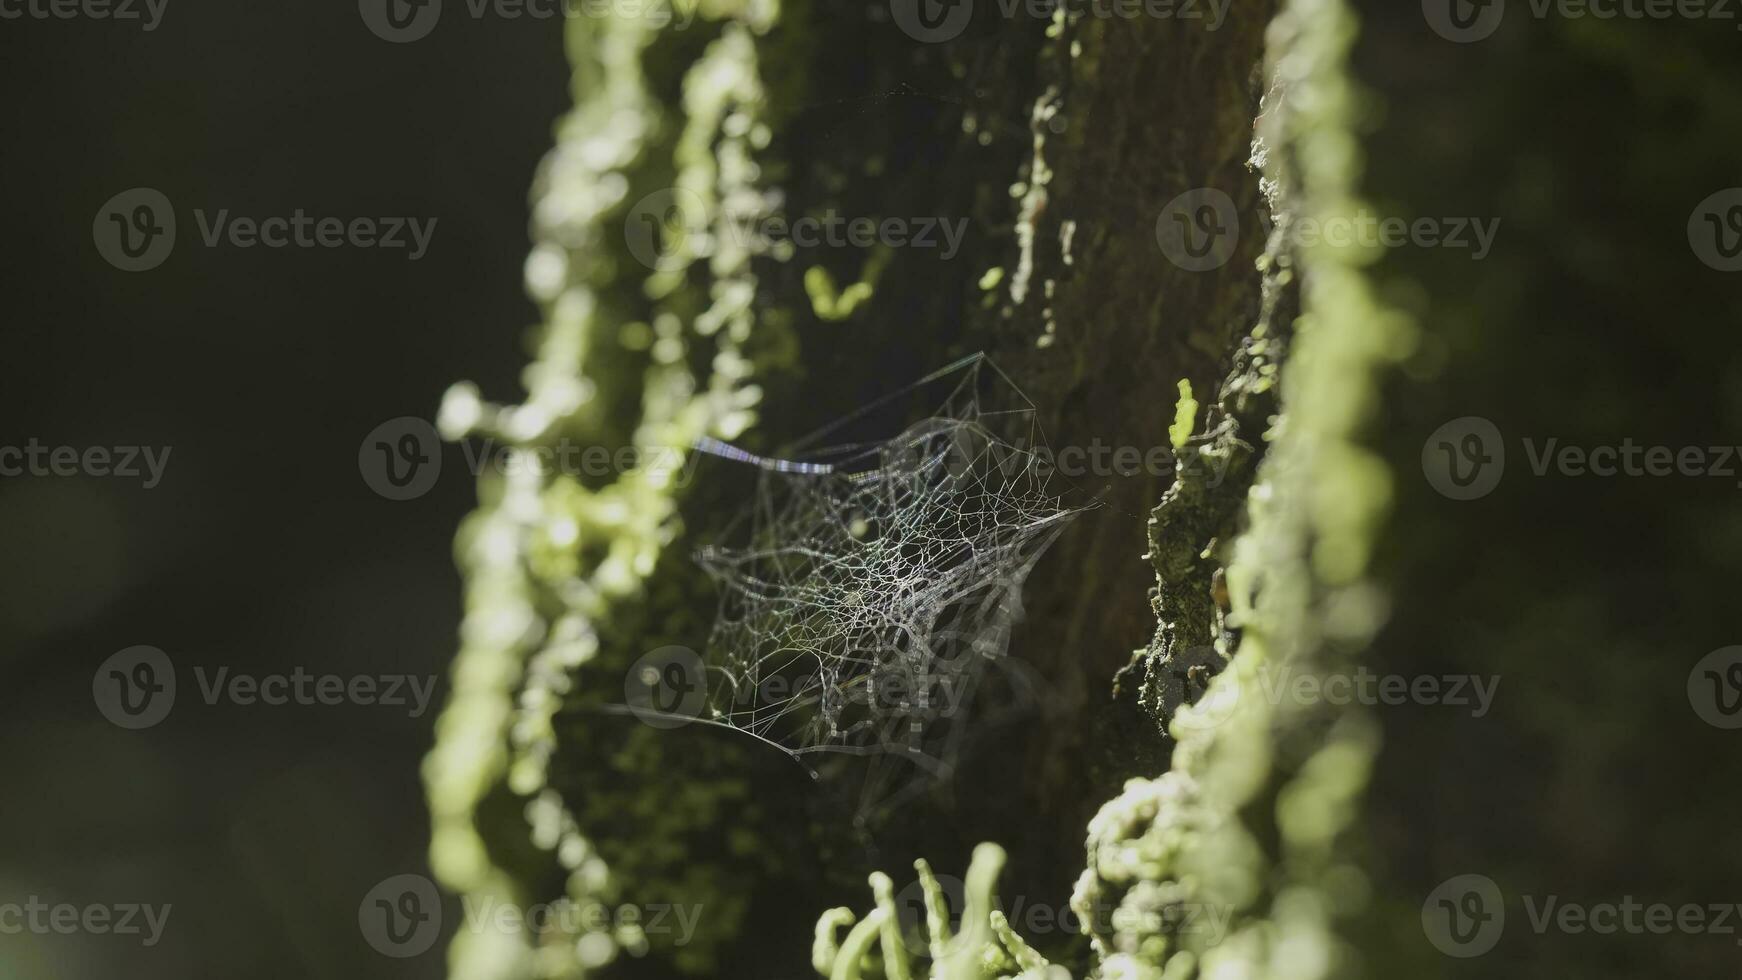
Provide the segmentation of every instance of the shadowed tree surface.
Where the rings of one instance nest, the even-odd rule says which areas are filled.
[[[1719,975],[1736,950],[1722,935],[1535,932],[1525,899],[1721,903],[1741,864],[1718,796],[1735,792],[1734,742],[1689,705],[1689,671],[1734,628],[1724,596],[1742,540],[1731,479],[1602,479],[1533,471],[1529,444],[1720,446],[1742,427],[1729,283],[1689,246],[1688,213],[1736,172],[1733,34],[1716,24],[1510,18],[1492,38],[1461,45],[1435,33],[1420,9],[1324,0],[1230,4],[1224,20],[1016,13],[979,3],[956,36],[930,43],[902,28],[903,8],[721,1],[683,27],[642,17],[570,19],[575,104],[537,178],[527,286],[544,311],[518,405],[460,384],[443,401],[442,429],[535,450],[571,443],[641,448],[640,465],[597,477],[545,464],[488,474],[456,547],[469,592],[453,692],[425,770],[435,824],[431,863],[446,885],[471,897],[606,909],[542,934],[462,931],[449,952],[453,976],[937,976],[1302,977],[1475,972]],[[1040,693],[1017,717],[993,711],[950,773],[888,810],[860,806],[864,761],[831,760],[815,780],[772,747],[714,725],[650,726],[618,711],[646,654],[672,645],[706,651],[719,600],[695,551],[720,539],[756,495],[753,467],[680,454],[707,438],[766,455],[869,404],[854,438],[888,438],[930,413],[924,395],[878,400],[970,352],[984,352],[1021,388],[1053,447],[1166,447],[1177,468],[1075,477],[1065,500],[1085,507],[1027,578],[1009,656]],[[966,221],[959,249],[761,242],[742,229],[828,216]],[[1435,948],[1430,893],[1462,874],[1486,875],[1504,896],[1506,932],[1486,958],[1456,959]],[[1365,675],[1498,678],[1491,712],[1288,693]],[[1319,231],[1369,215],[1499,223],[1490,250],[1337,241]],[[1467,415],[1491,420],[1507,450],[1500,483],[1478,500],[1448,497],[1444,477],[1484,463],[1439,427]],[[1217,259],[1196,272],[1171,242],[1218,227]],[[687,941],[647,920],[666,904],[700,909]],[[1069,928],[1023,920],[1017,906],[1074,910]],[[941,917],[944,894],[961,937],[953,946],[921,924]]]

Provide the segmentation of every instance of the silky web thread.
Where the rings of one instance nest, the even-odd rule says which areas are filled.
[[[760,469],[754,501],[719,543],[701,549],[696,558],[720,588],[720,606],[707,649],[705,722],[741,731],[786,753],[818,777],[805,758],[819,752],[871,757],[861,811],[886,808],[951,773],[968,732],[967,715],[986,716],[974,703],[991,671],[998,673],[1002,698],[1031,701],[1035,682],[1007,657],[1012,628],[1022,618],[1021,588],[1036,562],[1072,518],[1089,508],[1067,505],[1035,451],[1044,448],[1032,403],[982,354],[961,359],[802,438],[780,458],[762,456],[709,438],[698,441],[695,450]],[[886,441],[799,451],[887,402],[955,375],[961,377],[935,413]],[[989,410],[981,395],[990,370],[1023,404],[1015,410]]]

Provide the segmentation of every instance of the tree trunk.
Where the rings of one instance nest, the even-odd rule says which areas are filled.
[[[1449,418],[1488,415],[1508,434],[1617,439],[1629,421],[1654,442],[1701,445],[1627,368],[1645,350],[1679,364],[1675,390],[1712,392],[1701,418],[1737,423],[1742,403],[1719,394],[1738,364],[1709,347],[1726,306],[1680,240],[1681,219],[1632,227],[1671,255],[1647,254],[1617,229],[1568,229],[1582,207],[1683,213],[1705,195],[1651,182],[1655,167],[1684,150],[1663,134],[1625,160],[1633,192],[1578,174],[1607,140],[1516,92],[1544,72],[1558,91],[1634,82],[1718,127],[1737,105],[1647,61],[1653,49],[1616,26],[1512,24],[1485,45],[1457,46],[1429,33],[1419,10],[1363,3],[1364,29],[1340,0],[1231,1],[1219,20],[1034,13],[982,1],[956,35],[934,40],[910,7],[721,1],[663,26],[646,17],[569,19],[576,103],[537,179],[528,288],[545,310],[522,404],[503,408],[458,385],[441,413],[449,436],[481,433],[528,450],[568,443],[680,451],[709,436],[765,455],[972,352],[985,352],[1035,406],[1051,447],[1166,447],[1168,470],[1075,478],[1072,500],[1088,504],[1028,579],[1010,656],[1045,686],[1037,707],[892,813],[856,808],[850,775],[813,779],[779,752],[713,725],[655,728],[617,712],[636,661],[662,647],[706,648],[718,598],[692,555],[748,506],[747,475],[714,458],[593,476],[550,466],[487,476],[457,545],[469,599],[454,689],[427,766],[437,874],[456,892],[524,904],[567,898],[606,909],[700,906],[693,936],[593,917],[538,937],[462,932],[450,952],[453,976],[806,976],[814,923],[829,907],[872,908],[867,874],[886,871],[901,890],[921,857],[946,876],[964,875],[978,841],[1002,846],[998,901],[1028,945],[975,927],[974,968],[877,944],[865,955],[819,951],[869,975],[1042,975],[1034,956],[1077,976],[1413,974],[1449,964],[1423,936],[1422,903],[1441,879],[1481,869],[1509,894],[1623,880],[1712,896],[1722,873],[1687,836],[1651,845],[1650,806],[1615,798],[1628,784],[1691,805],[1717,766],[1696,754],[1651,777],[1635,726],[1586,724],[1617,703],[1714,747],[1683,705],[1681,662],[1723,642],[1722,571],[1740,550],[1675,544],[1701,558],[1665,574],[1658,543],[1701,530],[1738,543],[1735,515],[1692,483],[1685,513],[1627,518],[1636,535],[1595,535],[1612,500],[1528,475],[1520,452],[1488,500],[1451,501],[1424,478],[1423,443]],[[1379,704],[1269,696],[1277,677],[1344,678],[1361,672],[1504,676],[1489,722]],[[1359,215],[1367,199],[1383,215],[1505,216],[1493,255],[1309,243],[1301,229]],[[765,246],[742,235],[745,223],[827,216],[967,220],[959,248]],[[1586,328],[1629,307],[1633,277],[1709,305],[1676,331],[1611,341]],[[1588,975],[1618,968],[1605,945],[1563,937],[1548,959]],[[1227,195],[1214,256],[1181,255],[1169,236],[1206,230],[1207,190]],[[1074,911],[1082,926],[1025,928],[1016,905]],[[1736,153],[1693,141],[1715,191]],[[1565,414],[1597,385],[1612,393],[1600,416]],[[1710,944],[1677,948],[1678,964],[1716,964]],[[1194,907],[1223,917],[1212,935],[1177,914]],[[1393,99],[1380,123],[1359,84]],[[1570,806],[1585,816],[1566,834],[1552,815]],[[1648,878],[1625,878],[1646,846]]]

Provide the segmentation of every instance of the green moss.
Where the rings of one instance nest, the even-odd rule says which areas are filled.
[[[805,271],[804,288],[810,300],[812,310],[820,320],[835,322],[849,319],[872,297],[877,281],[890,260],[891,252],[888,246],[879,246],[873,250],[866,264],[862,279],[842,289],[838,288],[832,275],[822,265],[812,266]]]
[[[457,557],[466,579],[466,611],[450,697],[424,770],[434,823],[431,864],[443,882],[468,898],[523,905],[555,899],[542,881],[583,907],[679,899],[708,908],[692,945],[672,953],[681,966],[705,969],[719,940],[736,933],[745,901],[722,866],[686,862],[686,846],[742,806],[748,791],[742,775],[697,776],[683,783],[681,801],[644,794],[622,798],[652,834],[636,847],[598,839],[597,829],[620,823],[624,811],[602,812],[600,795],[576,796],[550,779],[558,713],[594,684],[609,701],[637,647],[623,627],[649,599],[648,583],[680,529],[682,455],[700,435],[734,438],[755,421],[757,361],[750,348],[755,281],[747,248],[725,231],[725,203],[757,199],[757,153],[769,140],[753,36],[770,29],[779,13],[773,2],[701,4],[701,22],[683,36],[665,37],[648,18],[569,18],[576,101],[539,173],[526,286],[544,314],[522,404],[486,404],[472,385],[456,385],[442,405],[442,429],[452,439],[480,433],[520,451],[570,441],[640,447],[644,462],[602,483],[531,464],[482,482],[479,507],[458,534]],[[449,952],[453,975],[484,978],[581,977],[626,951],[644,953],[651,943],[640,927],[630,925],[540,936],[461,931]],[[643,196],[663,189],[697,203],[717,245],[706,253],[688,229],[664,242],[666,258],[653,271],[641,266],[621,234],[626,216]],[[602,769],[646,776],[669,764],[667,750],[646,732],[631,732],[619,747],[593,760]],[[669,114],[660,92],[681,89],[681,119]]]
[[[1090,826],[1087,868],[1078,886],[1091,908],[1101,900],[1130,912],[1089,926],[1101,975],[1175,977],[1211,971],[1218,962],[1261,974],[1287,950],[1333,955],[1329,872],[1370,745],[1358,719],[1281,717],[1254,697],[1222,718],[1216,693],[1249,685],[1261,665],[1283,661],[1311,668],[1327,589],[1355,587],[1382,508],[1385,473],[1364,457],[1354,440],[1369,362],[1395,348],[1394,338],[1375,337],[1377,310],[1354,273],[1309,255],[1314,283],[1298,361],[1289,368],[1287,421],[1274,428],[1279,370],[1294,341],[1296,259],[1277,233],[1260,260],[1260,278],[1233,275],[1221,289],[1155,288],[1148,229],[1111,228],[1086,214],[1081,185],[1129,167],[1131,157],[1174,160],[1186,150],[1222,167],[1228,148],[1141,145],[1155,107],[1127,105],[1137,59],[1099,24],[1070,25],[1062,13],[1038,61],[1025,130],[1026,170],[1009,195],[962,193],[1007,236],[962,268],[986,269],[978,290],[996,301],[969,337],[1002,341],[1006,349],[1067,341],[1025,363],[1038,394],[1056,404],[1082,402],[1101,382],[1095,364],[1120,359],[1160,367],[1160,377],[1185,377],[1170,430],[1149,378],[1125,397],[1076,409],[1080,431],[1096,410],[1140,415],[1146,445],[1171,438],[1183,468],[1150,515],[1156,637],[1122,675],[1121,691],[1153,733],[1091,748],[1147,767],[1166,728],[1178,742],[1172,773],[1130,784]],[[570,25],[576,110],[559,126],[557,147],[540,171],[528,285],[545,316],[522,405],[485,404],[474,388],[457,386],[444,407],[444,430],[481,432],[523,448],[574,438],[681,449],[701,434],[736,439],[752,430],[765,404],[764,381],[799,360],[795,332],[824,321],[896,310],[907,300],[958,318],[972,275],[873,254],[858,282],[841,289],[820,264],[768,304],[770,280],[796,279],[723,231],[768,206],[776,167],[770,149],[810,96],[797,88],[799,70],[764,83],[770,59],[793,65],[816,56],[774,3],[703,3],[703,23],[681,38],[641,24],[579,17]],[[612,904],[672,900],[705,905],[696,942],[668,953],[678,966],[698,973],[718,968],[718,951],[746,928],[751,876],[762,874],[774,848],[752,809],[759,799],[743,756],[718,748],[691,758],[646,729],[615,733],[585,712],[617,697],[624,667],[655,636],[701,637],[707,615],[695,575],[673,548],[687,515],[724,510],[662,474],[638,469],[602,483],[536,470],[483,484],[458,542],[468,609],[451,700],[425,771],[436,827],[437,873],[471,898]],[[837,909],[818,924],[812,958],[825,976],[1031,977],[1052,970],[992,906],[1003,852],[984,844],[972,862],[962,932],[937,921],[919,949],[892,939],[891,881],[871,879],[875,908],[862,920]],[[1280,29],[1277,68],[1314,116],[1297,111],[1274,145],[1303,175],[1303,200],[1325,215],[1347,203],[1336,191],[1349,146],[1315,130],[1347,131],[1339,47],[1349,27],[1341,6],[1296,0]],[[452,948],[453,974],[466,977],[584,976],[620,955],[656,945],[633,929],[538,937],[461,935]],[[620,240],[626,212],[644,195],[676,187],[721,234],[668,237],[670,261],[649,272]],[[1182,126],[1244,141],[1251,120],[1245,61],[1205,56],[1219,77],[1212,107]],[[1083,560],[1070,590],[1038,601],[1092,609],[1118,568],[1097,543],[1071,557]],[[1085,718],[1135,631],[1084,622],[1045,639],[1121,636],[1112,650],[1089,651],[1103,666]],[[1178,910],[1192,903],[1227,906],[1229,934],[1218,944],[1179,928]],[[1120,157],[1078,123],[1106,111],[1136,142]],[[929,357],[957,337],[955,321],[924,325],[914,357]],[[862,169],[801,158],[816,186]],[[1005,120],[988,112],[972,134],[976,146],[1007,138]],[[887,341],[883,335],[816,356],[815,370]],[[943,920],[942,899],[927,868],[918,867],[930,920]],[[963,778],[1005,788],[1024,759]],[[1155,27],[1136,50],[1172,53],[1175,35]],[[878,69],[904,77],[917,55],[885,53]],[[1269,8],[1254,4],[1240,38],[1254,36]],[[1079,786],[1053,764],[1035,784]],[[1204,430],[1189,378],[1207,393]],[[1218,603],[1216,572],[1225,569],[1230,603]],[[1189,92],[1164,105],[1192,108],[1205,100]]]
[[[915,925],[923,935],[903,935],[889,877],[876,871],[869,878],[876,906],[838,944],[834,939],[839,929],[853,924],[855,917],[846,907],[826,911],[817,921],[812,963],[818,973],[833,980],[857,980],[862,977],[886,980],[1045,980],[1059,976],[1054,967],[1015,932],[997,906],[994,890],[1007,856],[1001,847],[984,842],[975,849],[964,883],[964,899],[959,930],[952,931],[947,903],[939,883],[924,860],[914,863],[924,898],[924,923]]]
[[[1190,379],[1181,379],[1178,383],[1179,398],[1176,404],[1174,420],[1168,431],[1170,443],[1176,454],[1184,449],[1193,432],[1199,405],[1193,394]]]
[[[1134,781],[1090,823],[1090,862],[1077,890],[1082,909],[1110,903],[1128,916],[1092,920],[1102,977],[1312,977],[1347,974],[1355,962],[1338,926],[1359,910],[1363,874],[1350,837],[1375,750],[1375,726],[1360,705],[1297,704],[1268,698],[1259,674],[1284,665],[1297,674],[1346,670],[1379,624],[1374,616],[1350,617],[1346,610],[1376,605],[1349,601],[1371,589],[1363,574],[1388,499],[1387,472],[1362,444],[1373,409],[1375,374],[1408,348],[1408,324],[1376,300],[1361,268],[1371,257],[1309,250],[1298,258],[1305,272],[1303,312],[1293,332],[1292,356],[1282,371],[1282,405],[1247,508],[1248,529],[1229,547],[1227,631],[1217,639],[1233,656],[1193,704],[1163,705],[1176,744],[1171,771],[1158,779]],[[1351,189],[1358,165],[1352,129],[1358,108],[1342,67],[1354,22],[1338,0],[1297,0],[1286,7],[1271,33],[1281,103],[1268,106],[1262,153],[1272,170],[1271,194],[1300,213],[1321,218],[1355,211]],[[1183,630],[1204,608],[1170,593],[1195,578],[1202,499],[1177,485],[1158,510],[1152,542],[1163,627],[1148,662],[1165,669]],[[1226,930],[1212,935],[1177,928],[1167,910],[1184,906],[1226,915]],[[1254,332],[1245,350],[1275,357],[1283,323]],[[1219,398],[1276,377],[1234,372]],[[1291,256],[1273,247],[1265,264],[1276,273]],[[1182,530],[1199,532],[1181,544],[1169,541]]]

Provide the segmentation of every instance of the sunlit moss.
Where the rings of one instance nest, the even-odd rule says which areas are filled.
[[[1176,404],[1174,421],[1169,429],[1170,444],[1176,453],[1183,449],[1192,435],[1200,403],[1193,397],[1192,387],[1189,379],[1181,379],[1178,383],[1179,397]]]
[[[1089,826],[1086,868],[1076,890],[1103,977],[1327,976],[1345,961],[1334,923],[1348,909],[1352,871],[1341,842],[1365,783],[1374,737],[1358,706],[1303,713],[1250,695],[1262,667],[1284,663],[1306,671],[1332,668],[1376,622],[1339,625],[1340,647],[1324,644],[1324,607],[1336,589],[1357,588],[1386,505],[1388,473],[1357,439],[1374,406],[1372,366],[1405,350],[1409,328],[1371,295],[1361,256],[1307,251],[1305,308],[1283,380],[1285,410],[1249,501],[1250,532],[1223,548],[1238,651],[1199,701],[1168,716],[1177,745],[1170,773],[1130,783]],[[759,160],[775,126],[758,52],[781,12],[772,0],[703,0],[692,54],[670,56],[656,26],[631,18],[575,18],[568,29],[577,100],[539,174],[525,283],[545,314],[520,405],[492,405],[471,385],[455,385],[441,409],[442,430],[452,438],[478,432],[518,449],[581,436],[679,452],[702,434],[733,439],[756,423],[763,374],[783,323],[780,311],[756,310],[755,245],[727,228],[771,207]],[[623,660],[604,630],[622,609],[644,600],[679,531],[674,466],[634,468],[601,485],[531,466],[486,476],[455,546],[468,589],[453,691],[424,772],[435,822],[431,862],[446,885],[475,899],[534,902],[522,870],[508,868],[491,804],[508,796],[523,812],[527,840],[566,876],[565,894],[576,902],[628,902],[651,882],[622,876],[588,839],[586,802],[566,799],[551,783],[556,713],[591,668]],[[951,936],[937,881],[920,865],[930,927],[921,956],[897,934],[888,877],[872,878],[874,908],[861,920],[845,909],[823,913],[812,952],[819,972],[831,977],[1041,977],[1052,969],[992,907],[1002,850],[982,844],[970,866],[962,933]],[[1292,0],[1273,29],[1277,104],[1268,144],[1299,177],[1298,207],[1321,218],[1352,211],[1358,147],[1342,60],[1354,26],[1341,0]],[[648,940],[627,927],[548,937],[461,933],[449,956],[455,977],[580,976]],[[1052,282],[1034,282],[1035,233],[1054,177],[1047,150],[1076,138],[1056,92],[1046,92],[1033,110],[1033,168],[1017,188],[1016,261],[987,271],[979,287],[1020,306],[1032,293],[1049,299]],[[651,863],[681,866],[685,823],[725,812],[745,794],[743,779],[723,772],[673,788],[684,806],[630,800]],[[643,195],[670,188],[699,203],[702,229],[680,227],[659,270],[641,268],[621,243],[624,215]],[[671,885],[709,908],[713,939],[736,930],[748,889],[700,863]],[[813,312],[825,319],[849,317],[867,301],[882,266],[871,264],[858,282],[841,289],[818,267],[804,277]],[[1251,392],[1275,387],[1284,338],[1253,330]],[[609,761],[623,771],[653,774],[661,759],[644,731]],[[1226,910],[1226,932],[1212,936],[1178,927],[1181,908]],[[1175,448],[1193,441],[1197,402],[1182,388]],[[1292,282],[1291,257],[1266,256],[1268,284]],[[710,938],[681,953],[686,967],[705,970]],[[655,77],[682,98],[671,106],[653,96]],[[1065,262],[1072,253],[1073,223],[1062,231]],[[1215,713],[1230,690],[1234,706],[1224,719]],[[627,424],[612,407],[637,404]],[[1172,560],[1151,541],[1158,569]],[[1202,454],[1236,451],[1207,441]],[[1205,557],[1197,541],[1183,560]]]
[[[1065,976],[1016,933],[996,904],[995,887],[1007,856],[1001,847],[984,842],[975,849],[964,881],[960,928],[952,931],[947,899],[926,861],[914,863],[924,899],[924,922],[916,925],[923,935],[903,935],[890,877],[877,871],[869,877],[875,904],[863,919],[858,920],[848,908],[825,911],[816,924],[812,961],[817,972],[830,980],[858,980],[872,977],[892,980],[1050,980]],[[851,926],[845,938],[837,942],[837,933]]]
[[[694,30],[711,39],[694,62],[662,61],[655,51],[663,25],[636,15],[567,19],[576,104],[557,127],[557,143],[540,166],[533,204],[533,244],[525,269],[526,288],[545,314],[519,405],[489,404],[471,384],[456,385],[444,400],[439,421],[448,438],[483,435],[517,451],[574,439],[640,446],[644,462],[597,486],[523,456],[505,472],[480,479],[480,507],[459,530],[455,556],[466,577],[465,612],[451,695],[423,770],[434,822],[430,863],[445,885],[472,899],[521,904],[558,897],[529,893],[523,875],[498,865],[502,831],[485,812],[504,792],[524,801],[525,835],[567,876],[566,896],[583,906],[616,903],[625,891],[547,775],[557,740],[551,721],[584,667],[602,655],[599,628],[620,604],[637,598],[677,531],[678,474],[685,449],[703,434],[733,439],[753,422],[759,397],[755,366],[742,348],[752,331],[755,285],[747,246],[723,230],[731,212],[756,212],[760,196],[757,151],[769,141],[753,36],[772,27],[780,11],[774,0],[702,0]],[[541,936],[461,931],[449,952],[456,978],[576,977],[647,944],[636,925]],[[623,243],[624,215],[660,182],[701,201],[715,234],[686,235],[666,243],[671,259],[652,271],[638,265]],[[694,901],[710,904],[711,921],[730,929],[732,899],[696,880]],[[682,118],[675,118],[652,93],[656,82],[675,73],[682,80]],[[628,427],[606,410],[626,393],[640,403],[639,416]],[[623,326],[641,314],[642,341]],[[703,268],[699,303],[689,270]],[[706,957],[705,934],[689,955]],[[698,362],[696,344],[711,352]]]
[[[1089,862],[1074,899],[1083,911],[1109,906],[1132,914],[1088,918],[1103,977],[1170,978],[1223,976],[1309,978],[1349,974],[1355,959],[1339,935],[1338,921],[1354,913],[1362,891],[1349,837],[1376,748],[1376,727],[1361,705],[1298,704],[1264,697],[1259,674],[1284,664],[1297,673],[1344,671],[1379,624],[1376,612],[1354,621],[1341,614],[1329,642],[1331,610],[1378,605],[1336,601],[1350,590],[1364,590],[1366,563],[1389,500],[1388,472],[1361,442],[1376,407],[1375,373],[1408,351],[1412,326],[1376,298],[1363,271],[1371,257],[1334,249],[1308,249],[1297,257],[1305,271],[1303,306],[1282,378],[1282,411],[1248,503],[1249,530],[1234,544],[1227,574],[1231,624],[1241,630],[1237,651],[1195,704],[1177,710],[1169,727],[1177,742],[1170,772],[1155,780],[1135,780],[1090,823]],[[1293,208],[1319,219],[1355,212],[1359,157],[1354,128],[1361,108],[1343,67],[1355,25],[1342,0],[1292,0],[1270,29],[1274,69],[1282,101],[1269,112],[1260,155],[1270,167],[1292,172]],[[1171,927],[1165,910],[1185,906],[1224,914],[1227,928],[1214,934]]]

